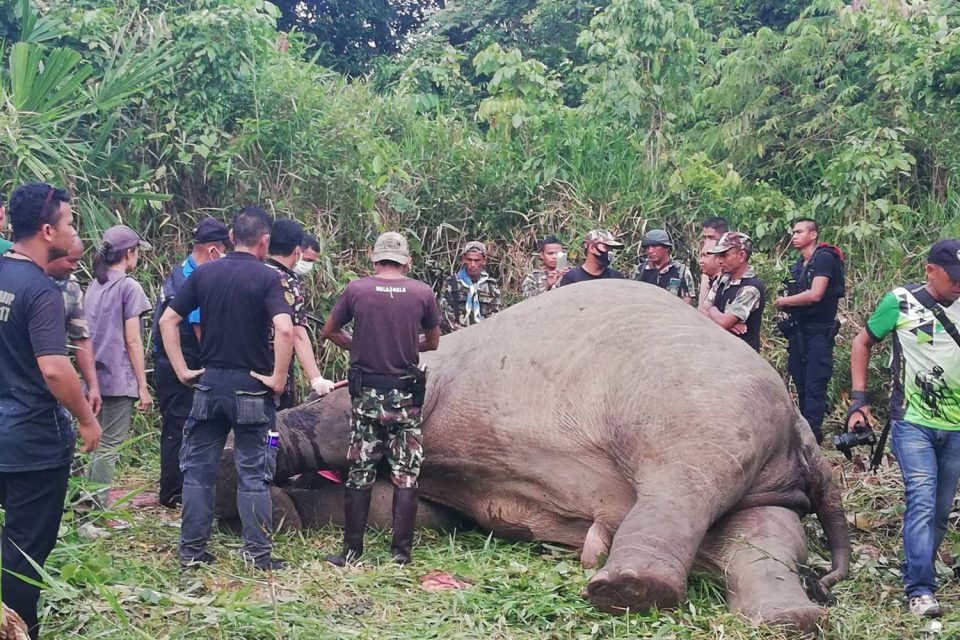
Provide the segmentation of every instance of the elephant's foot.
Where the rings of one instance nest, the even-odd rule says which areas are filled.
[[[590,580],[581,595],[606,613],[622,614],[628,611],[647,611],[653,608],[672,608],[677,606],[685,595],[685,581],[679,576],[669,576],[650,570],[608,567],[601,570]]]
[[[739,612],[756,624],[787,626],[804,633],[815,632],[826,623],[827,611],[811,602],[803,586],[799,569],[806,560],[806,541],[800,520],[796,512],[780,507],[757,507],[730,514],[710,530],[701,553],[708,556],[708,562],[722,571],[726,582],[728,607]]]

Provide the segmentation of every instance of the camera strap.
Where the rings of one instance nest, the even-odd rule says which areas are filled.
[[[933,300],[932,296],[917,296],[915,291],[909,291],[915,300],[930,311],[948,334],[960,349],[960,331],[957,327],[949,318],[940,304]],[[890,420],[888,420],[881,434],[871,460],[871,471],[876,471],[882,459],[891,424]],[[929,298],[929,304],[925,304],[925,298]]]

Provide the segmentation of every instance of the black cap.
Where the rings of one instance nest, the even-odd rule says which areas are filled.
[[[229,240],[229,233],[226,225],[222,222],[213,218],[204,218],[193,231],[193,241],[199,244],[214,242],[222,242],[227,243]]]
[[[960,240],[950,239],[938,241],[931,246],[927,261],[930,264],[941,266],[952,280],[956,282],[960,282]]]

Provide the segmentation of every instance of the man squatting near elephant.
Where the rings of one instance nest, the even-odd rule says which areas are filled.
[[[944,538],[960,475],[960,335],[957,328],[960,316],[960,240],[942,240],[931,246],[925,268],[926,284],[899,287],[886,294],[853,343],[851,353],[852,404],[848,414],[848,429],[868,428],[872,418],[867,392],[868,365],[872,347],[888,335],[893,335],[893,387],[890,400],[892,447],[903,477],[906,505],[903,527],[904,563],[902,577],[911,612],[921,616],[935,617],[941,615],[941,608],[934,594],[936,590],[935,561],[939,547]]]
[[[791,243],[801,254],[790,268],[790,277],[785,281],[784,294],[775,299],[774,306],[787,315],[778,322],[779,329],[788,340],[788,371],[795,384],[800,411],[808,422],[818,443],[823,439],[822,426],[827,408],[827,387],[832,376],[834,363],[833,352],[835,339],[839,329],[837,314],[839,300],[845,295],[844,265],[842,252],[835,246],[820,242],[817,223],[812,218],[801,218],[793,224]]]
[[[497,283],[485,269],[487,262],[487,248],[482,242],[474,240],[466,243],[461,253],[461,269],[446,280],[439,298],[439,305],[441,320],[441,328],[444,333],[450,333],[472,325],[500,311],[502,305],[500,288]]]
[[[276,460],[268,435],[274,426],[275,410],[272,394],[283,394],[292,351],[293,331],[291,302],[276,271],[264,265],[273,221],[260,207],[246,206],[235,215],[229,236],[236,249],[222,259],[199,266],[186,281],[159,319],[164,348],[179,380],[185,384],[197,379],[190,414],[185,426],[180,460],[183,474],[182,521],[178,553],[182,566],[213,562],[214,558],[206,549],[212,525],[218,464],[228,434],[233,430],[235,463],[238,475],[237,504],[242,524],[242,556],[258,570],[283,569],[285,562],[271,558],[272,507],[267,478],[272,478]],[[200,309],[203,331],[200,343],[200,370],[188,368],[180,344],[180,325],[194,309]],[[269,345],[273,329],[273,350]]]
[[[765,286],[748,262],[753,250],[751,239],[746,235],[736,232],[728,232],[723,235],[709,253],[717,255],[723,274],[713,285],[715,289],[713,304],[705,312],[715,323],[738,336],[759,352],[762,313],[765,305]]]
[[[302,226],[295,220],[286,219],[276,221],[272,229],[269,246],[269,255],[266,264],[278,273],[293,310],[294,352],[310,382],[311,389],[321,397],[333,390],[333,382],[324,378],[317,363],[307,329],[306,303],[302,284],[294,269],[302,260],[304,235]],[[299,403],[292,358],[285,390],[281,396],[277,409],[286,409],[295,406]]]
[[[571,270],[563,276],[558,286],[564,286],[579,282],[611,278],[618,279],[623,279],[624,275],[619,271],[610,267],[611,258],[610,251],[625,246],[610,232],[603,229],[595,229],[586,234],[583,245],[585,256],[583,264]]]
[[[229,231],[224,223],[212,218],[204,218],[193,231],[191,253],[161,282],[161,292],[153,312],[152,346],[154,367],[153,382],[161,415],[160,472],[158,500],[166,508],[177,508],[182,502],[183,477],[180,468],[180,454],[184,425],[189,415],[193,400],[193,387],[180,382],[164,349],[159,326],[159,318],[196,268],[224,256],[229,246]],[[178,326],[181,348],[188,370],[201,370],[199,341],[201,332],[200,309],[193,309]]]
[[[23,619],[33,640],[39,637],[37,606],[42,578],[32,563],[42,567],[57,541],[75,443],[75,434],[69,413],[77,419],[84,452],[95,450],[102,432],[67,354],[64,305],[61,294],[44,271],[50,262],[67,255],[77,236],[68,193],[44,183],[33,183],[18,187],[11,196],[10,208],[14,245],[0,259],[0,443],[0,503],[5,513],[2,535],[0,592],[4,603]]]
[[[410,561],[417,508],[418,478],[423,457],[421,438],[421,411],[426,389],[426,373],[419,368],[419,352],[436,350],[440,339],[440,313],[431,287],[407,277],[411,259],[406,239],[398,233],[388,231],[377,238],[371,257],[375,267],[375,274],[350,282],[334,306],[323,330],[322,336],[350,352],[349,389],[352,405],[348,479],[345,484],[345,522],[342,554],[326,556],[330,563],[341,567],[361,557],[376,468],[385,448],[394,486],[391,553],[395,562],[405,564]],[[353,321],[352,337],[341,330]]]
[[[523,299],[530,298],[553,289],[558,286],[561,279],[569,270],[569,266],[558,266],[558,255],[562,253],[564,248],[561,242],[553,235],[547,235],[541,240],[539,254],[542,266],[527,274],[522,284],[522,291]]]

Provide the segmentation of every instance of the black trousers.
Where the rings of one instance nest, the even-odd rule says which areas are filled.
[[[42,583],[40,575],[27,560],[27,556],[42,567],[56,543],[63,512],[70,469],[69,465],[60,468],[25,472],[0,472],[0,503],[5,511],[5,520],[2,532],[2,584],[2,601],[21,616],[30,629],[31,638],[35,640],[39,635],[37,606],[40,593],[39,588],[19,578],[15,573]]]
[[[805,326],[801,324],[789,339],[788,348],[788,370],[797,388],[799,411],[808,422],[818,442],[823,438],[822,427],[827,408],[827,388],[833,372],[834,360],[833,356],[834,336],[832,326]]]
[[[172,507],[181,504],[183,480],[179,460],[182,443],[184,425],[191,410],[193,398],[193,388],[180,383],[168,360],[162,356],[155,359],[154,384],[162,419],[160,457],[159,502],[165,506]]]

